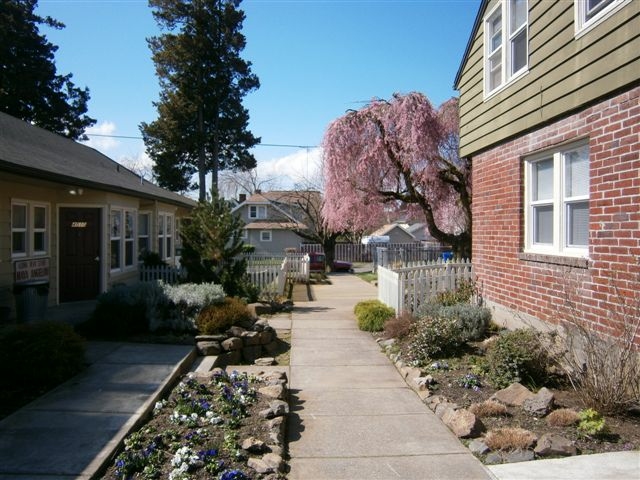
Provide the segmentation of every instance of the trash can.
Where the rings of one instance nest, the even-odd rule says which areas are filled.
[[[442,259],[445,263],[446,262],[450,260],[453,260],[453,252],[449,251],[447,251],[442,253]]]
[[[32,282],[18,283],[14,284],[14,294],[16,306],[16,314],[18,323],[32,322],[45,320],[48,302],[49,286],[49,281],[30,281]]]

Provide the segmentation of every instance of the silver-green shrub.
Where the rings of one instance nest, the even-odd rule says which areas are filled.
[[[463,342],[474,341],[482,338],[485,333],[491,319],[491,311],[485,307],[481,307],[470,304],[461,303],[450,306],[445,306],[441,307],[438,314],[443,317],[455,320],[457,326],[460,330],[461,338]]]
[[[428,316],[420,319],[416,322],[413,332],[410,337],[409,344],[408,353],[411,360],[415,365],[424,365],[433,359],[444,357],[455,352],[456,349],[463,343],[460,334],[460,330],[457,326],[455,320],[440,316]]]
[[[199,284],[193,283],[174,285],[159,283],[164,296],[171,307],[162,314],[162,306],[155,322],[150,322],[150,329],[153,331],[163,329],[167,329],[177,331],[192,331],[196,330],[196,319],[199,314],[204,308],[214,304],[219,304],[224,301],[225,293],[221,285],[210,283],[203,283]]]

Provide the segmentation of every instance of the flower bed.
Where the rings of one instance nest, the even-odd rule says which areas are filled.
[[[167,479],[174,480],[199,479],[235,480],[252,479],[279,479],[284,469],[282,457],[286,414],[288,410],[286,399],[286,374],[277,372],[252,376],[233,372],[228,374],[219,368],[206,375],[187,374],[167,398],[156,403],[152,417],[146,425],[126,438],[123,449],[107,472],[104,478],[129,479]]]

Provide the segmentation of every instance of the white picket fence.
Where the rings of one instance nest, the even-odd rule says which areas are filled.
[[[399,268],[394,270],[378,265],[378,299],[392,308],[398,313],[405,311],[412,313],[416,311],[420,305],[433,299],[438,293],[456,289],[462,281],[474,279],[471,261],[467,259],[445,262],[440,260],[410,267]]]
[[[389,262],[394,263],[416,261],[430,261],[440,257],[443,251],[450,250],[449,248],[437,245],[430,245],[417,242],[412,243],[401,243],[371,244],[367,245],[357,244],[347,244],[339,243],[335,245],[335,260],[353,262],[370,262],[379,263],[384,265]],[[325,253],[321,244],[300,244],[300,251],[304,253]],[[384,256],[382,259],[378,258],[380,248],[384,248]]]
[[[247,270],[251,283],[259,287],[262,292],[283,295],[287,281],[305,283],[309,280],[310,266],[310,259],[308,255],[304,254],[287,254],[284,258],[270,257],[272,258],[263,257],[252,263],[249,259]]]
[[[140,277],[140,281],[146,282],[147,281],[155,281],[160,280],[168,284],[176,284],[186,275],[186,271],[183,268],[166,265],[154,266],[139,265]]]

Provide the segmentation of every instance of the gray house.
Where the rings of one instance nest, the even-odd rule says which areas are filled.
[[[233,212],[241,217],[245,223],[245,227],[243,239],[245,243],[254,246],[256,253],[262,254],[269,253],[282,254],[286,248],[293,248],[298,249],[304,240],[295,231],[307,230],[306,217],[301,207],[311,197],[320,197],[320,192],[300,191],[278,191],[262,192],[258,190],[248,197],[241,195],[239,199],[240,203],[234,208]]]

